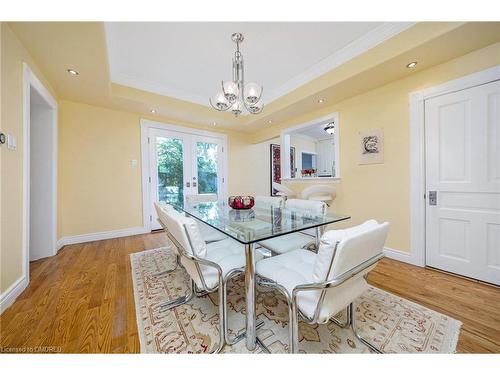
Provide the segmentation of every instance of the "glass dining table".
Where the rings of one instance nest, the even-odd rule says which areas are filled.
[[[225,202],[213,202],[194,203],[180,202],[172,203],[175,208],[199,220],[244,245],[246,262],[245,271],[246,317],[246,329],[245,336],[247,349],[253,351],[257,346],[256,325],[255,290],[256,285],[255,274],[255,245],[261,241],[287,235],[296,232],[313,229],[316,235],[316,240],[319,241],[320,228],[327,225],[349,219],[351,218],[345,215],[330,213],[319,215],[303,210],[283,208],[271,205],[257,205],[247,210],[234,210]]]

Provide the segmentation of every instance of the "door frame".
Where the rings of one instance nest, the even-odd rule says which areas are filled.
[[[151,231],[151,188],[149,180],[150,166],[149,146],[148,137],[150,129],[156,129],[180,132],[192,135],[216,138],[222,141],[223,147],[222,161],[223,167],[223,176],[224,182],[221,191],[223,199],[227,197],[228,176],[228,139],[227,134],[186,127],[145,119],[140,119],[141,139],[141,164],[142,186],[143,225],[146,232]]]
[[[426,234],[425,230],[426,220],[426,200],[425,195],[426,191],[425,168],[425,100],[435,97],[454,92],[489,83],[500,79],[500,64],[490,68],[455,79],[436,86],[409,93],[410,159],[410,255],[407,261],[412,264],[423,267],[426,265],[425,253],[426,249]]]
[[[29,263],[30,259],[29,254],[30,228],[30,141],[31,143],[30,133],[31,124],[30,113],[31,107],[30,92],[33,88],[46,102],[51,108],[51,125],[52,139],[54,146],[52,151],[51,160],[52,168],[54,172],[53,181],[53,186],[51,194],[53,202],[52,207],[52,214],[50,220],[52,221],[53,229],[52,237],[53,247],[51,256],[56,255],[58,250],[57,239],[57,178],[58,174],[57,163],[57,141],[58,137],[57,130],[58,106],[56,100],[29,67],[28,64],[23,62],[23,163],[23,216],[22,231],[23,274],[27,282],[29,282]]]

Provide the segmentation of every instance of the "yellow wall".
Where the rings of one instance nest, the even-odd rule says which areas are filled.
[[[2,232],[0,256],[0,293],[3,292],[22,276],[22,224],[23,202],[23,96],[22,88],[23,76],[23,62],[27,63],[36,75],[53,95],[53,90],[39,70],[33,60],[14,34],[6,24],[2,22],[1,29],[1,102],[1,128],[4,133],[11,134],[17,138],[17,151],[7,150],[6,144],[0,147],[1,159],[1,212],[0,216]]]
[[[256,134],[254,140],[259,141],[277,136],[282,129],[324,116],[329,113],[338,111],[340,119],[340,182],[333,185],[337,188],[337,197],[333,203],[331,210],[351,215],[351,220],[338,225],[343,227],[357,224],[369,218],[391,221],[391,229],[387,243],[388,247],[408,252],[410,247],[409,168],[409,128],[408,93],[435,85],[493,66],[500,63],[500,42],[448,62],[420,72],[416,72],[405,78],[341,102],[327,106],[320,110],[307,113],[291,122],[270,127]],[[378,128],[383,128],[385,144],[384,164],[370,165],[358,165],[358,132]],[[248,190],[259,191],[261,184],[269,185],[269,172],[260,174]],[[269,154],[256,154],[252,164],[259,165],[269,162]],[[311,184],[306,183],[291,183],[287,185],[298,193]]]
[[[142,227],[142,196],[140,124],[141,115],[68,101],[59,101],[59,182],[58,186],[59,196],[59,238],[71,236],[138,227]],[[229,133],[228,138],[228,157],[229,163],[228,176],[239,176],[239,166],[246,160],[238,160],[237,154],[241,144],[248,142],[244,136],[237,133]],[[243,178],[230,178],[228,192],[237,192],[249,182]],[[136,167],[130,166],[133,159],[139,161]]]
[[[58,184],[59,200],[59,237],[63,237],[135,227],[142,227],[141,159],[139,115],[102,108],[73,102],[61,101],[59,105],[59,159],[59,180]],[[136,168],[131,166],[131,159],[138,160]]]

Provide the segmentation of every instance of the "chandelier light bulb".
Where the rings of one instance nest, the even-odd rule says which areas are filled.
[[[222,83],[223,92],[225,96],[225,97],[230,103],[234,103],[238,97],[239,91],[237,83],[236,83],[232,81],[226,81]]]
[[[245,101],[249,104],[253,104],[257,103],[260,99],[262,92],[262,88],[257,84],[253,82],[245,84]]]
[[[260,113],[263,109],[263,105],[262,101],[259,101],[259,102],[252,104],[247,107],[248,111],[252,114],[256,114]]]
[[[232,113],[236,116],[240,115],[242,112],[242,106],[241,101],[237,101],[232,105],[231,109]]]
[[[213,102],[210,99],[210,104],[216,109],[220,111],[225,111],[230,108],[231,104],[229,102],[226,98],[223,92],[220,92],[216,94],[216,95]]]

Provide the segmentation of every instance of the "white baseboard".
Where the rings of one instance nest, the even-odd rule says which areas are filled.
[[[94,233],[79,235],[60,238],[57,242],[57,246],[58,250],[64,246],[67,245],[82,243],[101,240],[108,239],[130,236],[134,235],[143,234],[150,231],[144,227],[133,227],[124,229]]]
[[[386,257],[399,261],[417,266],[421,267],[422,265],[416,260],[413,258],[411,253],[386,247],[384,247],[384,253]]]
[[[0,314],[2,314],[6,309],[12,305],[17,298],[24,290],[28,286],[28,281],[25,275],[23,275],[12,284],[5,292],[0,295]]]

